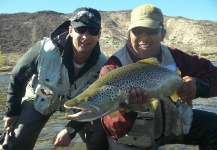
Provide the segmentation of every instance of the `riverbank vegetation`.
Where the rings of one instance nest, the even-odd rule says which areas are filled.
[[[18,52],[14,53],[7,53],[7,54],[0,52],[0,74],[6,74],[10,73],[17,62],[21,57],[23,54],[21,53],[16,53]]]
[[[14,53],[10,53],[6,54],[2,53],[1,48],[0,51],[0,74],[6,74],[10,73],[15,65],[22,56],[24,54],[20,52],[21,53],[16,52]],[[203,58],[205,58],[212,61],[215,60],[216,62],[217,58],[217,53],[213,52],[215,53],[200,53],[199,56]],[[191,55],[199,55],[193,51],[188,51],[186,52],[190,54]]]
[[[0,66],[3,65],[3,59],[1,46],[0,44]]]

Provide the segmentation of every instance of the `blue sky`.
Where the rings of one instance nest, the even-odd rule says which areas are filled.
[[[136,7],[145,3],[149,4],[153,4],[161,9],[164,15],[169,16],[180,16],[196,20],[208,20],[217,21],[217,0],[0,0],[0,13],[10,13],[27,12],[31,12],[29,13],[45,10],[50,10],[63,13],[72,13],[76,8],[81,7],[87,6],[95,8],[99,10],[106,11],[130,10]]]

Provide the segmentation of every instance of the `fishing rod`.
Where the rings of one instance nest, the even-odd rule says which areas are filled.
[[[9,140],[10,134],[10,130],[9,126],[6,130],[5,135],[3,135],[4,137],[4,141],[2,145],[3,150],[4,149],[8,149],[9,147]]]

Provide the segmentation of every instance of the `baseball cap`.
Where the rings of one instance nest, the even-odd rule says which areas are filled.
[[[132,28],[141,26],[142,27],[150,28],[154,29],[159,27],[161,23],[162,25],[164,20],[163,17],[163,15],[160,9],[152,5],[148,4],[144,4],[134,9],[131,13],[131,21],[128,30],[131,30]]]
[[[71,24],[72,28],[82,27],[87,26],[85,27],[96,28],[101,29],[101,16],[98,10],[88,7],[80,7],[82,8],[77,8],[73,13],[71,19]]]

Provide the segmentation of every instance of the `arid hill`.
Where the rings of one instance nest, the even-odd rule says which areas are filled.
[[[26,13],[4,14],[0,14],[0,49],[2,50],[3,56],[8,56],[15,53],[19,56],[23,54],[26,51],[37,41],[45,37],[49,37],[50,35],[61,23],[70,18],[71,14],[65,14],[52,11],[41,11],[34,13]],[[210,21],[206,20],[193,20],[181,17],[173,17],[165,16],[165,21],[164,23],[167,30],[167,34],[164,41],[165,44],[179,48],[182,50],[192,54],[197,54],[212,60],[213,59],[217,59],[217,22]],[[109,56],[120,48],[125,44],[127,32],[127,28],[130,20],[130,14],[131,10],[125,10],[121,11],[100,11],[102,18],[102,33],[100,41],[101,49]],[[8,61],[6,62],[10,62],[17,61],[18,57],[7,57]]]

